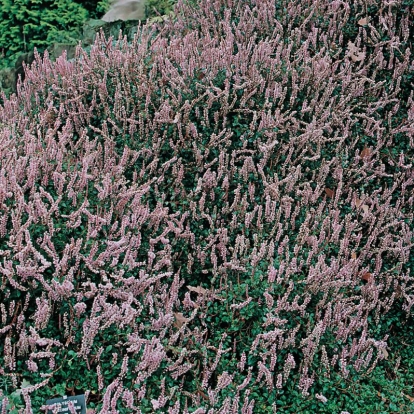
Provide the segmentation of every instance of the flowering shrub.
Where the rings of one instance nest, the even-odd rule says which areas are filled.
[[[379,328],[392,313],[403,322],[412,321],[413,287],[412,270],[414,110],[410,40],[413,36],[412,7],[399,0],[392,3],[327,1],[213,0],[195,8],[180,2],[175,9],[176,20],[140,28],[131,45],[121,35],[116,43],[100,34],[89,54],[78,48],[76,61],[37,59],[12,97],[1,105],[0,264],[0,375],[10,378],[17,390],[23,377],[32,385],[20,389],[27,412],[40,412],[45,400],[59,394],[87,392],[88,406],[101,413],[129,412],[268,413],[287,403],[282,394],[295,386],[304,397],[314,392],[315,380],[339,374],[343,377],[366,375],[389,355],[388,334]],[[319,406],[330,402],[320,391],[315,391]]]

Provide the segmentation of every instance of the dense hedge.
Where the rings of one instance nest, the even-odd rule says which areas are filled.
[[[0,374],[8,388],[2,405],[24,405],[38,413],[46,400],[57,395],[87,393],[88,406],[101,413],[159,412],[178,413],[257,413],[412,412],[413,285],[414,113],[412,74],[413,6],[408,2],[319,1],[213,0],[196,7],[179,2],[173,19],[154,26],[143,26],[132,44],[99,36],[89,55],[80,51],[75,62],[38,60],[15,95],[0,106]]]

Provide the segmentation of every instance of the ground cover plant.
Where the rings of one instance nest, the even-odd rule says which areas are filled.
[[[412,353],[413,337],[413,191],[414,109],[412,75],[413,6],[411,2],[213,0],[196,7],[180,1],[174,11],[175,19],[141,27],[133,42],[98,37],[89,54],[78,48],[76,61],[37,59],[10,100],[3,95],[0,110],[0,367],[3,412],[44,412],[47,398],[86,392],[89,408],[98,413],[318,413],[413,412]]]

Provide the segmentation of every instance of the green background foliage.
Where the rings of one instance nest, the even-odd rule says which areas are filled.
[[[97,2],[90,1],[86,2],[67,0],[56,1],[50,0],[1,0],[0,7],[0,53],[2,57],[0,61],[0,69],[13,65],[19,54],[31,51],[35,47],[41,52],[54,42],[71,43],[77,43],[82,35],[82,25],[89,18],[95,18],[104,14],[109,7],[109,0],[104,0]]]
[[[39,52],[43,52],[47,46],[56,42],[76,44],[82,37],[82,25],[89,19],[99,19],[110,9],[110,0],[91,1],[69,0],[56,1],[50,0],[1,0],[0,5],[0,69],[13,66],[18,56],[32,50],[36,47]],[[169,15],[173,10],[178,0],[145,0],[146,18],[154,22],[159,21],[162,16]],[[189,3],[195,6],[198,0],[190,0]]]

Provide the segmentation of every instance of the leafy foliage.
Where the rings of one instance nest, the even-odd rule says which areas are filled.
[[[148,0],[145,5],[146,7],[146,16],[147,18],[151,18],[164,15],[168,15],[169,13],[173,11],[175,4],[177,3],[176,0]]]
[[[19,54],[32,50],[36,47],[41,51],[54,42],[72,42],[77,43],[81,36],[82,25],[89,17],[93,17],[97,14],[104,13],[109,6],[108,0],[97,2],[75,2],[71,0],[54,1],[46,0],[35,1],[31,0],[1,0],[0,15],[0,41],[2,56],[1,67],[10,66],[16,59]]]
[[[109,10],[110,6],[110,0],[73,0],[87,10],[88,14],[88,17],[92,19],[99,19]]]

